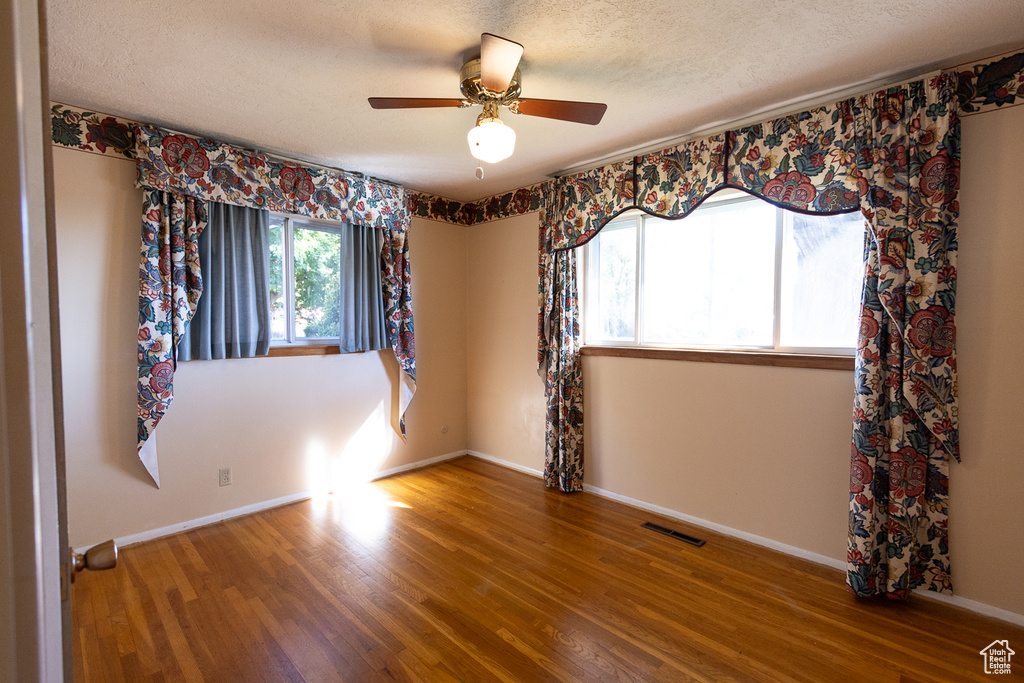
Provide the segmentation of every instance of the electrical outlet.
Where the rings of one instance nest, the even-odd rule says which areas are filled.
[[[447,434],[449,430],[449,428],[447,424],[445,424],[441,427],[441,431],[442,435]]]
[[[221,468],[219,471],[219,487],[227,486],[232,484],[232,472],[230,467],[226,468]]]

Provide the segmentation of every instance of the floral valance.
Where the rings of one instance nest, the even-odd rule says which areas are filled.
[[[729,185],[740,188],[787,209],[822,214],[849,212],[860,207],[860,186],[864,182],[855,164],[853,120],[849,105],[845,102],[814,109],[731,131],[728,135],[729,150],[727,176]]]
[[[858,209],[868,185],[863,173],[875,160],[856,154],[855,108],[862,107],[862,96],[706,137],[557,180],[561,205],[548,218],[555,221],[549,247],[556,250],[569,249],[585,244],[614,216],[631,207],[662,217],[682,218],[718,189],[729,187],[745,190],[769,202],[794,211],[822,214],[843,213]],[[1024,103],[1024,52],[1016,52],[934,75],[928,78],[956,79],[956,102],[936,103],[935,107],[959,106],[960,113],[969,115]],[[869,106],[890,122],[901,120],[911,101],[923,98],[924,81],[917,81],[869,94]],[[926,188],[943,183],[949,167],[941,156],[923,170]],[[873,200],[879,203],[899,201],[896,197],[879,196]]]
[[[636,176],[638,180],[637,197],[637,207],[649,213],[659,215],[682,216],[697,207],[706,197],[725,186],[725,172],[724,159],[726,144],[726,134],[692,140],[668,149],[634,158],[637,169]]]
[[[551,248],[558,250],[577,246],[589,240],[610,220],[624,211],[635,207],[636,185],[636,172],[634,160],[608,165],[579,174],[560,178],[556,181],[558,205],[554,210],[546,208],[548,215],[558,216],[558,225],[551,242]]]
[[[410,225],[410,215],[403,187],[343,172],[291,164],[215,141],[173,132],[142,123],[134,128],[138,187],[167,191],[223,203],[282,212],[313,218],[335,220],[378,228],[405,229]]]
[[[540,183],[470,202],[463,202],[420,192],[409,192],[410,210],[413,216],[460,225],[471,226],[494,220],[502,219],[540,210],[543,200],[542,190],[544,184]]]
[[[917,81],[866,96],[872,101],[865,105],[861,96],[684,143],[668,149],[558,180],[560,205],[556,211],[552,249],[572,249],[591,240],[609,219],[627,209],[638,209],[661,217],[682,218],[700,205],[708,196],[725,187],[739,189],[789,210],[817,214],[845,213],[859,209],[868,185],[863,172],[873,161],[857,150],[855,110],[869,106],[887,120],[900,121],[911,102],[923,98],[924,81]],[[932,182],[941,183],[948,167],[938,158],[922,171]],[[932,80],[957,78],[957,74],[933,75]],[[884,203],[887,198],[880,196],[874,199]],[[935,104],[939,108],[952,102]]]
[[[1024,50],[991,58],[975,63],[958,67],[957,71],[959,75],[958,96],[962,116],[983,112],[1024,103]]]
[[[249,151],[212,140],[169,131],[157,127],[53,102],[51,106],[51,131],[53,143],[58,146],[134,160],[137,165],[137,187],[172,191],[179,194],[224,203],[283,212],[320,219],[336,220],[379,228],[407,230],[412,216],[409,205],[430,203],[434,198],[413,202],[408,195],[414,194],[398,185],[342,171],[293,164],[265,154]]]

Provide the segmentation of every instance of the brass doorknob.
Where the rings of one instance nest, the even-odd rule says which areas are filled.
[[[84,569],[94,571],[111,569],[116,566],[118,550],[115,541],[110,540],[92,547],[83,554],[75,553],[72,549],[71,556],[71,581],[74,582],[75,576]]]

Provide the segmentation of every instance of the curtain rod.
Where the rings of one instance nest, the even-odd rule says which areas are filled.
[[[843,99],[872,92],[877,89],[897,84],[906,80],[943,70],[936,62],[922,69],[921,67],[874,77],[852,84],[818,92],[811,95],[801,96],[764,107],[742,118],[721,120],[692,129],[684,134],[662,138],[585,161],[550,174],[549,179],[573,175],[638,156],[667,149],[700,137],[707,136],[785,116],[811,107],[818,106],[830,99]]]

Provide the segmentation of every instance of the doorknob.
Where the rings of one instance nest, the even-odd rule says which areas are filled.
[[[69,548],[68,557],[69,561],[60,563],[60,576],[61,598],[62,602],[67,601],[70,596],[69,584],[74,582],[77,574],[86,569],[94,571],[116,568],[118,551],[117,546],[114,540],[110,540],[92,547],[83,554],[75,553],[73,548]]]
[[[77,574],[84,570],[97,571],[111,569],[115,567],[117,563],[118,548],[114,540],[110,540],[92,547],[83,554],[76,553],[71,549],[70,576],[72,584]]]

